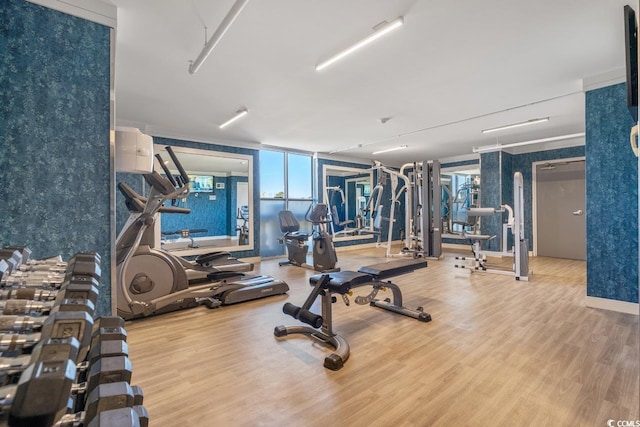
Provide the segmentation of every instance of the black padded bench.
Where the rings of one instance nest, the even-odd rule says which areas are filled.
[[[361,267],[357,272],[349,271],[333,272],[315,275],[310,278],[310,283],[314,288],[303,305],[299,307],[287,302],[283,308],[283,312],[311,326],[277,326],[274,331],[274,335],[278,338],[293,334],[303,334],[335,348],[335,352],[325,358],[324,365],[327,369],[337,370],[341,368],[349,356],[350,349],[346,340],[334,333],[332,329],[332,314],[331,305],[335,300],[334,294],[340,294],[344,302],[349,305],[348,293],[354,288],[365,286],[372,286],[372,291],[366,296],[356,296],[355,303],[362,305],[367,304],[411,317],[423,322],[431,321],[431,316],[420,307],[414,310],[404,307],[402,303],[402,294],[399,287],[386,279],[427,267],[426,259],[402,259],[369,266]],[[322,315],[315,314],[309,310],[318,296],[322,296]],[[393,295],[392,299],[379,300],[375,298],[378,291],[390,289]]]

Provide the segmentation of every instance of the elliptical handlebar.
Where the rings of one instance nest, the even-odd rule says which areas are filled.
[[[166,165],[163,159],[158,152],[155,156],[164,172],[167,178],[171,183],[174,187],[178,187],[178,184],[170,171]]]
[[[173,150],[171,146],[166,146],[165,148],[179,172],[183,181],[186,183],[190,182],[189,181],[189,177],[187,173],[178,159]]]
[[[314,225],[323,224],[327,224],[333,221],[328,218],[328,205],[323,203],[319,203],[314,206],[313,204],[310,205],[305,215],[305,220],[312,223]]]
[[[145,174],[145,178],[151,187],[156,189],[168,199],[185,198],[190,192],[189,177],[179,160],[170,146],[165,146],[166,149],[179,173],[179,175],[174,176],[169,169],[162,156],[156,152],[155,157],[160,165],[166,177],[164,177],[155,171],[150,174]]]

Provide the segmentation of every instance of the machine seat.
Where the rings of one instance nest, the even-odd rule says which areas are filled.
[[[361,267],[358,272],[350,271],[346,271],[326,273],[330,276],[330,281],[324,286],[333,293],[346,294],[350,289],[370,284],[375,281],[378,281],[403,274],[409,273],[417,269],[427,267],[427,261],[423,259],[401,259],[393,261],[369,266]],[[314,287],[323,275],[323,273],[310,277],[310,285]]]
[[[288,210],[279,211],[278,215],[281,232],[285,234],[285,238],[302,242],[308,240],[309,236],[309,233],[300,231],[300,225],[292,212]]]
[[[351,289],[359,286],[363,286],[371,283],[373,279],[371,275],[350,271],[343,271],[339,272],[326,273],[330,276],[330,281],[325,285],[327,289],[334,293],[345,294]],[[310,277],[310,285],[314,287],[324,274],[318,274]]]

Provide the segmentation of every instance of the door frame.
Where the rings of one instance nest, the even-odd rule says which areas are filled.
[[[585,174],[586,172],[586,156],[581,156],[577,157],[565,158],[532,162],[532,217],[533,225],[532,223],[533,241],[533,256],[538,256],[538,229],[537,225],[538,221],[537,216],[537,166],[544,164],[552,164],[584,160],[585,162]]]

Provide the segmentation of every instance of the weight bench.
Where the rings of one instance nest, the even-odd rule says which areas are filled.
[[[373,286],[372,291],[366,296],[356,296],[355,303],[362,305],[366,304],[408,316],[423,322],[431,321],[431,315],[425,312],[421,306],[414,311],[403,306],[401,290],[397,285],[385,280],[392,277],[412,272],[417,269],[427,267],[427,262],[423,259],[401,259],[371,266],[361,267],[357,272],[351,271],[333,272],[315,275],[310,278],[310,283],[313,289],[301,307],[288,303],[283,306],[283,312],[311,326],[277,326],[274,330],[275,337],[279,338],[294,334],[303,334],[335,348],[335,352],[327,356],[324,361],[324,367],[333,370],[339,370],[349,357],[350,349],[346,340],[335,333],[332,328],[332,304],[336,299],[333,294],[340,294],[346,305],[350,304],[348,296],[352,289],[364,286]],[[318,296],[322,297],[322,315],[315,314],[309,310]],[[380,289],[385,290],[391,289],[393,298],[382,300],[374,299]]]

